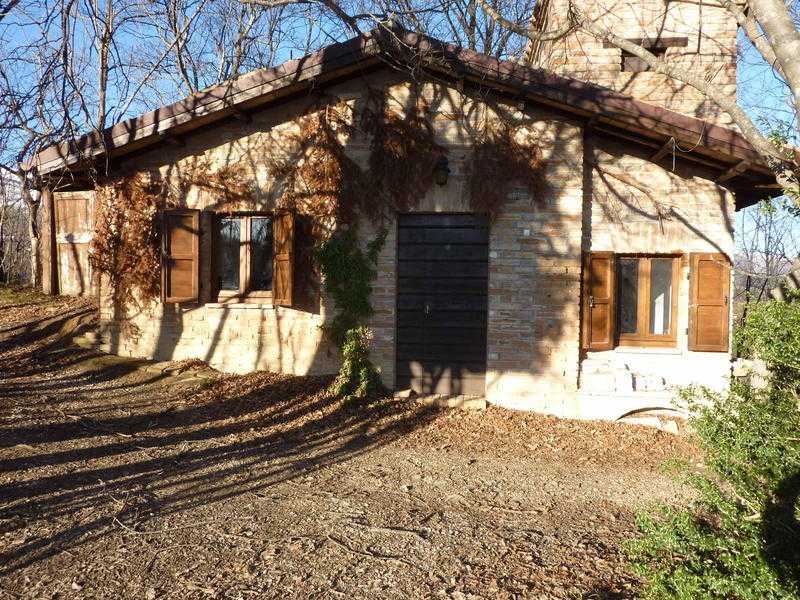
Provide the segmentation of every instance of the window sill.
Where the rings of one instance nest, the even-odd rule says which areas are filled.
[[[271,310],[276,308],[276,306],[270,302],[259,303],[249,302],[245,303],[225,302],[211,302],[204,305],[208,308],[215,309],[235,309],[239,310],[243,309],[264,310]]]
[[[670,347],[645,346],[623,345],[619,345],[612,351],[618,354],[651,354],[674,355],[679,355],[684,353],[684,351],[674,346]]]

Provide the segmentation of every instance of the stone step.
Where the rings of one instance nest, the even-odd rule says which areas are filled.
[[[626,370],[617,369],[607,371],[581,372],[580,381],[580,390],[590,393],[607,393],[612,392],[629,393],[634,391],[634,379],[632,373]]]
[[[582,361],[580,367],[582,373],[587,373],[606,372],[613,369],[611,362],[607,359],[597,359],[587,358]]]

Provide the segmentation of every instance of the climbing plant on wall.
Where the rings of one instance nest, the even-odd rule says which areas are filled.
[[[545,171],[545,164],[538,141],[532,132],[521,126],[512,124],[500,119],[487,119],[483,126],[477,133],[473,142],[472,154],[468,170],[470,202],[473,209],[477,212],[489,214],[490,219],[494,219],[516,185],[524,187],[533,198],[540,198],[546,186]]]
[[[375,278],[378,255],[385,242],[387,231],[383,228],[364,249],[360,245],[353,229],[346,229],[332,235],[318,246],[316,256],[324,276],[326,290],[335,302],[336,314],[324,328],[326,334],[342,351],[343,364],[334,386],[336,394],[348,397],[364,397],[382,387],[377,371],[369,360],[369,347],[372,333],[364,326],[373,313],[371,302],[372,285]]]
[[[409,107],[390,109],[385,92],[370,91],[359,114],[355,114],[355,102],[321,97],[313,107],[287,125],[280,152],[273,147],[265,148],[265,160],[274,186],[272,198],[275,207],[311,217],[316,262],[324,278],[326,290],[335,302],[335,314],[325,329],[327,337],[343,351],[343,366],[335,386],[341,395],[362,397],[379,388],[380,378],[368,358],[371,335],[366,325],[372,313],[371,296],[379,252],[385,241],[387,216],[412,210],[432,187],[434,170],[447,150],[436,142],[430,111],[415,89]],[[142,173],[98,185],[98,229],[92,245],[92,266],[110,278],[116,307],[158,297],[161,231],[158,216],[161,209],[185,204],[185,197],[196,187],[212,195],[215,209],[241,210],[256,204],[255,176],[237,163],[215,170],[208,160],[198,159],[182,174],[160,182]],[[524,129],[499,119],[488,120],[475,137],[467,174],[471,203],[474,210],[496,216],[514,186],[523,185],[534,195],[540,194],[544,181],[544,163],[536,139]],[[369,137],[369,155],[362,165],[348,153],[348,144]],[[378,233],[367,245],[360,242],[360,223],[365,218]]]
[[[373,92],[368,95],[369,102],[361,117],[362,130],[370,137],[369,176],[372,189],[382,197],[381,202],[385,209],[395,212],[407,212],[417,205],[433,184],[433,174],[439,160],[448,151],[436,142],[426,104],[419,102],[401,114],[386,107],[386,99],[379,93]]]
[[[189,189],[193,186],[207,191],[218,199],[218,207],[243,205],[253,201],[254,195],[252,179],[239,164],[213,170],[207,160],[193,162],[191,168],[171,182],[161,180],[157,174],[142,172],[120,178],[96,182],[96,229],[91,242],[89,261],[95,272],[104,275],[108,280],[117,319],[124,322],[129,309],[156,299],[160,293],[161,243],[162,232],[160,215],[164,209],[175,208],[183,204]]]
[[[158,213],[169,205],[160,186],[152,181],[148,174],[141,173],[107,182],[96,187],[96,230],[92,239],[89,257],[89,261],[94,271],[107,277],[115,309],[124,312],[127,307],[158,297],[159,290],[160,254],[161,230],[158,224]]]

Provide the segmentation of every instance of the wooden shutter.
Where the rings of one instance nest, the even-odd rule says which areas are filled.
[[[691,279],[689,332],[689,351],[727,352],[729,348],[729,321],[730,265],[726,256],[722,254],[704,254],[694,253],[690,255]]]
[[[615,258],[613,252],[593,252],[584,254],[583,285],[583,311],[582,334],[583,348],[589,350],[608,350],[614,348],[615,324]]]
[[[187,209],[163,211],[162,263],[162,293],[163,301],[168,303],[195,302],[199,301],[199,210]]]
[[[273,259],[274,263],[273,274],[273,301],[275,305],[292,306],[293,300],[293,273],[294,251],[294,215],[290,213],[279,213],[274,217],[273,234]]]

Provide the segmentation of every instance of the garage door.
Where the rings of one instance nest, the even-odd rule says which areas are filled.
[[[396,383],[398,389],[412,389],[419,393],[483,395],[485,391],[488,270],[488,224],[485,216],[464,214],[400,214],[398,226],[398,265]]]

